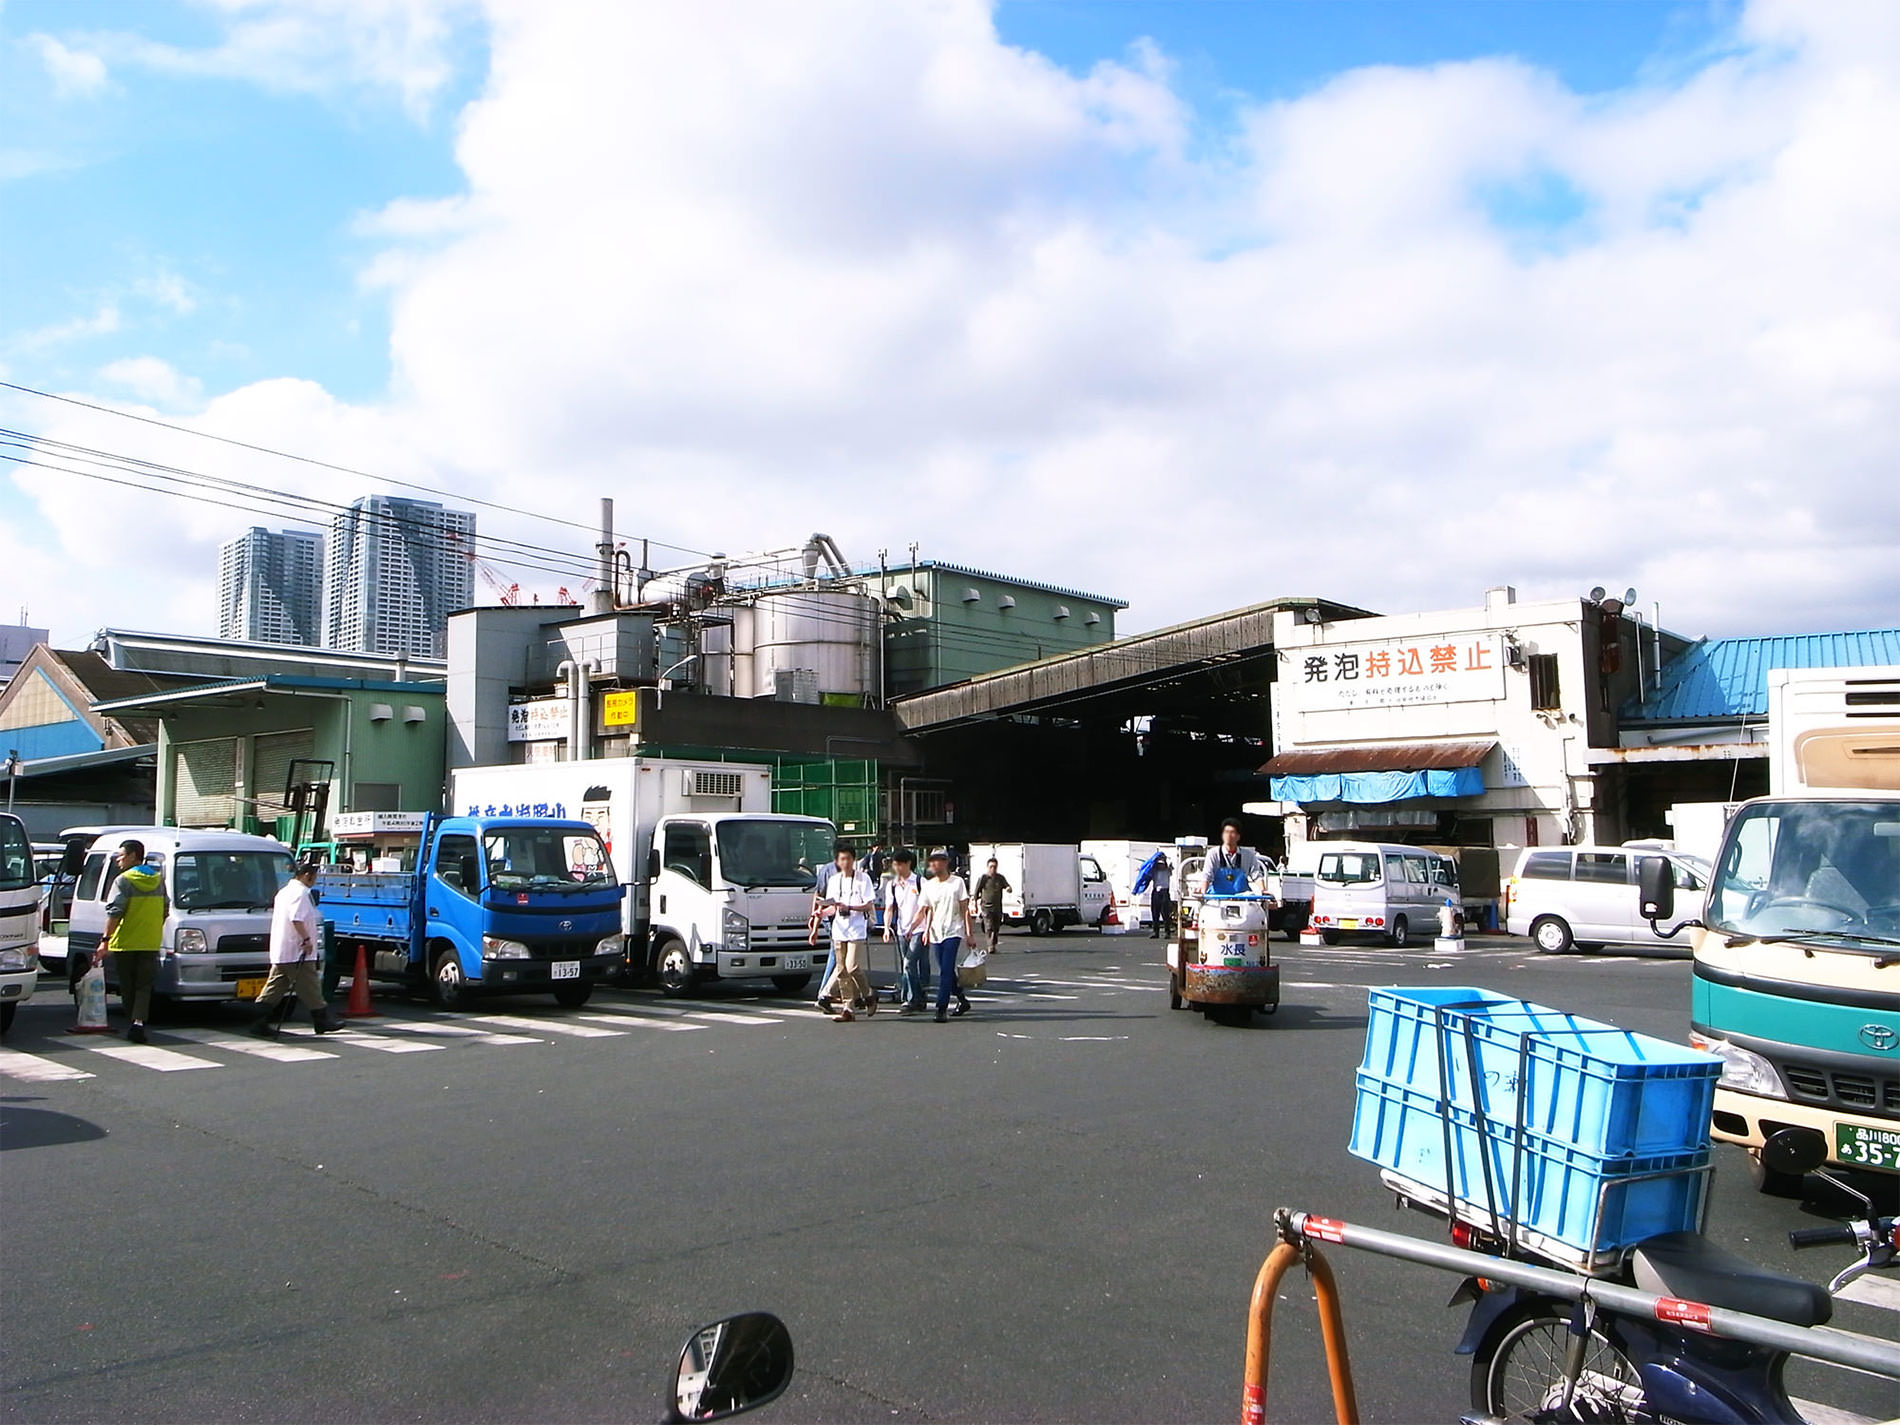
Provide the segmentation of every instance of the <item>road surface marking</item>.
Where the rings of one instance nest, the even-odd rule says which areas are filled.
[[[1900,1312],[1900,1283],[1887,1278],[1865,1275],[1851,1282],[1836,1295],[1838,1299],[1852,1301],[1890,1311]]]
[[[98,1044],[88,1043],[81,1046],[89,1051],[159,1072],[171,1072],[225,1066],[216,1061],[148,1045],[124,1044]]]
[[[386,1029],[430,1037],[454,1038],[494,1045],[536,1044],[544,1041],[529,1036],[493,1033],[456,1024],[437,1021],[393,1021],[381,1026]]]
[[[703,1025],[668,1021],[656,1018],[642,1017],[626,1010],[611,1014],[584,1014],[576,1017],[606,1024],[610,1023],[618,1026],[646,1028],[665,1031],[682,1032],[703,1029]]]
[[[285,1063],[335,1059],[337,1055],[306,1047],[251,1039],[231,1032],[205,1029],[182,1029],[168,1028],[162,1032],[167,1037],[230,1050],[277,1062]]]
[[[11,1049],[0,1049],[0,1074],[26,1081],[46,1082],[87,1079],[95,1076],[91,1073],[53,1060]]]
[[[1077,1001],[1080,997],[1075,995],[1061,994],[1033,991],[1025,992],[1023,997],[1046,1000]]]
[[[1062,1036],[1058,1042],[1114,1042],[1127,1040],[1130,1036],[1126,1035],[1107,1035],[1105,1036]]]
[[[444,1045],[421,1043],[408,1040],[392,1039],[361,1031],[346,1030],[329,1036],[330,1042],[349,1044],[388,1053],[408,1053],[440,1050]]]
[[[683,1012],[685,1017],[718,1022],[752,1025],[775,1025],[784,1022],[778,1019],[761,1015],[740,1013],[728,1011],[692,1010]]]
[[[498,1025],[502,1027],[583,1038],[615,1037],[615,1031],[570,1023],[563,1020],[539,1019],[522,1016],[498,1015],[472,1016],[473,1023]]]

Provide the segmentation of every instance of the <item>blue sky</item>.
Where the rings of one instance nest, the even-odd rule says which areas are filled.
[[[688,549],[777,549],[824,525],[860,563],[885,546],[1131,597],[1130,630],[1300,589],[1373,609],[1462,607],[1494,583],[1542,596],[1635,584],[1687,633],[1763,633],[1877,625],[1900,603],[1900,513],[1888,490],[1900,426],[1900,113],[1900,6],[1884,0],[1154,2],[667,0],[0,0],[0,370],[5,380],[145,410],[220,434],[584,524],[611,494],[630,533]],[[0,479],[0,608],[51,601],[81,637],[136,601],[150,624],[207,627],[217,549],[244,514],[115,490],[139,518],[97,524],[97,484],[19,469]],[[366,491],[347,478],[0,392],[0,421],[79,444],[345,500]],[[1256,555],[1209,563],[1196,527],[1122,519],[1157,489],[1224,483],[1259,492],[1221,534]],[[571,542],[574,529],[486,511],[483,535]],[[1331,555],[1282,574],[1288,530]]]
[[[464,23],[452,48],[453,77],[416,112],[388,90],[341,83],[327,92],[295,93],[250,82],[114,63],[97,93],[60,96],[30,36],[50,35],[76,48],[98,34],[128,34],[182,49],[213,49],[221,40],[221,19],[203,7],[160,0],[12,0],[0,9],[0,118],[11,163],[39,168],[4,184],[8,217],[0,226],[0,363],[30,384],[86,385],[98,368],[131,351],[157,355],[215,391],[278,375],[310,378],[343,400],[371,400],[389,378],[387,300],[358,280],[374,249],[354,223],[394,199],[453,195],[464,186],[454,155],[457,112],[482,88],[488,56],[481,30]],[[1430,3],[1426,0],[1124,0],[1005,0],[995,14],[1002,40],[1038,51],[1079,75],[1151,38],[1177,67],[1177,88],[1194,106],[1203,134],[1218,142],[1238,103],[1299,96],[1345,69],[1368,64],[1419,65],[1491,55],[1514,55],[1559,74],[1572,89],[1592,94],[1700,62],[1734,12],[1731,5],[1612,0],[1595,3]],[[1532,228],[1569,221],[1579,212],[1574,195],[1547,181],[1499,194],[1498,216]],[[116,328],[21,346],[20,337],[98,320],[103,309],[116,312]]]

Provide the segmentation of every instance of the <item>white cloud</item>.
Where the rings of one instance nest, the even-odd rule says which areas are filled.
[[[69,47],[51,35],[36,34],[27,38],[38,53],[58,97],[87,97],[102,91],[109,81],[105,63],[96,53]]]
[[[134,286],[134,291],[145,300],[179,315],[188,315],[196,309],[197,299],[189,284],[173,272],[162,269],[148,277],[140,279]]]
[[[7,342],[9,349],[25,352],[39,352],[73,342],[116,333],[122,326],[119,308],[114,302],[104,301],[90,314],[12,335]]]
[[[587,7],[494,0],[487,91],[462,114],[457,151],[469,192],[448,203],[404,201],[358,223],[386,246],[368,268],[392,299],[393,388],[383,403],[349,407],[302,383],[269,383],[210,403],[204,427],[581,520],[609,493],[631,531],[701,548],[777,547],[824,527],[861,558],[920,539],[925,552],[1130,597],[1130,628],[1296,591],[1389,610],[1472,604],[1494,582],[1545,595],[1632,583],[1690,633],[1812,629],[1892,622],[1900,605],[1900,157],[1900,55],[1889,7],[1754,6],[1723,55],[1693,74],[1587,99],[1511,59],[1352,71],[1297,99],[1256,106],[1227,145],[1187,143],[1194,122],[1151,46],[1080,77],[1001,43],[977,1]],[[1495,194],[1548,181],[1575,193],[1583,213],[1550,243],[1492,215]],[[483,530],[583,547],[586,536],[482,513]],[[275,3],[236,10],[243,21],[315,22]],[[91,423],[92,444],[138,447],[144,438]]]
[[[100,369],[99,378],[111,385],[125,389],[140,399],[168,407],[197,404],[202,396],[201,383],[195,378],[184,375],[162,359],[149,355],[113,361]]]

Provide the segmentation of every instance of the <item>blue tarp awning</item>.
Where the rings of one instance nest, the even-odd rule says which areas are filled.
[[[1480,795],[1485,789],[1482,774],[1477,766],[1448,769],[1368,771],[1272,776],[1270,796],[1277,801],[1303,803],[1339,802],[1357,804],[1376,804],[1431,797],[1459,797]]]

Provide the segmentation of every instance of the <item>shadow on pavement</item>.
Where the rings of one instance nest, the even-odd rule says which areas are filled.
[[[0,1106],[0,1152],[97,1140],[106,1136],[106,1130],[91,1122],[62,1112],[6,1104]]]

